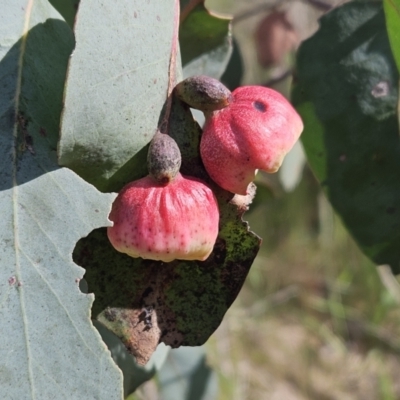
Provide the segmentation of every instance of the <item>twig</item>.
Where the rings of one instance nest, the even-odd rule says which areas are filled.
[[[180,10],[180,4],[179,0],[175,0],[175,4],[174,23],[173,35],[171,47],[171,51],[169,67],[169,76],[167,96],[169,98],[176,84],[176,57],[178,49],[179,32]]]
[[[180,4],[179,0],[175,0],[174,24],[173,33],[169,66],[168,73],[168,80],[167,97],[165,111],[159,130],[162,132],[167,133],[168,129],[168,125],[172,104],[172,92],[176,84],[176,57],[178,49],[179,32],[180,10]]]

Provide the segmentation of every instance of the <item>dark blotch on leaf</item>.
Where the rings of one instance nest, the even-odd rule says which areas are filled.
[[[216,244],[215,243],[213,254],[214,252],[214,262],[218,263],[219,264],[223,264],[225,261],[226,256],[227,252],[226,245],[226,241],[220,238],[218,238]]]
[[[117,316],[115,310],[111,309],[112,308],[107,308],[104,314],[107,319],[108,320],[112,322],[116,320],[117,318]]]

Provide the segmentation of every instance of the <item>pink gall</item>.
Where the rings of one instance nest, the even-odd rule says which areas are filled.
[[[284,157],[298,139],[303,129],[303,124],[301,118],[283,95],[269,88],[257,86],[244,86],[236,89],[232,94],[232,100],[228,106],[207,115],[200,146],[201,156],[206,169],[211,178],[221,187],[233,193],[246,195],[248,184],[253,181],[258,169],[271,173],[275,172],[279,169]]]
[[[177,259],[184,260],[206,260],[211,253],[217,237],[219,228],[219,211],[217,201],[212,191],[206,184],[195,178],[183,176],[178,172],[174,179],[167,184],[155,180],[150,175],[128,184],[121,190],[113,204],[109,219],[113,222],[113,226],[108,228],[108,238],[115,249],[132,257],[139,257],[167,262]]]

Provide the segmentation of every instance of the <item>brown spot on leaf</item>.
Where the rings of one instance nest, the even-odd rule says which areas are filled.
[[[23,152],[27,149],[32,155],[36,155],[33,146],[33,139],[31,135],[29,134],[28,129],[28,120],[21,111],[17,115],[17,124],[18,132],[22,140],[21,141],[19,147],[20,151]]]

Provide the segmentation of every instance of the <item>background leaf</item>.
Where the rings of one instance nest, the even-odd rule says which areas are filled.
[[[74,24],[75,17],[77,12],[80,0],[49,0],[50,2],[57,11],[61,14],[64,19],[69,25],[72,28]]]
[[[206,363],[206,353],[204,347],[182,347],[170,351],[163,366],[156,376],[160,394],[163,400],[211,400],[217,398],[218,390],[218,382],[216,374]]]
[[[127,182],[146,174],[146,147],[156,130],[163,105],[166,99],[169,74],[169,65],[174,23],[174,0],[158,0],[150,2],[124,0],[117,3],[99,3],[93,0],[85,0],[80,3],[75,31],[76,47],[69,67],[62,124],[62,131],[59,147],[59,159],[61,164],[69,167],[102,191],[117,191]]]
[[[185,0],[181,0],[181,22],[179,32],[179,38],[182,57],[183,73],[184,78],[196,75],[206,75],[219,79],[225,71],[232,53],[231,20],[227,18],[222,18],[212,15],[205,7],[203,2],[193,2]]]
[[[306,161],[304,151],[300,143],[301,142],[297,142],[286,156],[279,171],[279,179],[284,189],[289,192],[294,190],[301,181],[304,168]]]
[[[129,354],[125,346],[118,338],[118,337],[107,329],[101,324],[94,320],[94,324],[99,331],[104,341],[111,352],[113,359],[122,371],[124,378],[124,393],[125,397],[134,392],[140,385],[154,377],[154,376],[163,366],[167,358],[170,348],[161,343],[153,354],[148,362],[144,367],[137,364],[133,356]]]
[[[311,166],[332,204],[365,253],[377,264],[390,264],[396,273],[400,272],[400,212],[398,202],[400,195],[400,156],[397,108],[399,75],[391,52],[386,30],[382,4],[352,2],[332,11],[321,19],[319,31],[311,38],[303,43],[299,51],[297,61],[298,69],[293,99],[305,125],[302,141]]]
[[[394,58],[395,58],[398,70],[400,73],[400,0],[384,0],[383,2],[386,20],[386,26]]]
[[[233,40],[233,48],[232,53],[225,71],[221,77],[221,81],[226,86],[232,91],[237,88],[241,84],[244,72],[244,65],[242,56],[240,50],[239,46],[236,40]]]
[[[4,3],[0,17],[0,150],[0,209],[2,214],[0,233],[1,252],[0,259],[0,397],[6,399],[122,399],[122,376],[89,319],[89,310],[94,298],[79,291],[78,283],[84,271],[72,262],[71,254],[77,240],[95,228],[108,225],[107,214],[114,196],[100,193],[70,170],[58,167],[56,160],[56,149],[67,61],[73,47],[73,33],[47,1],[38,0],[34,2],[16,1]]]

